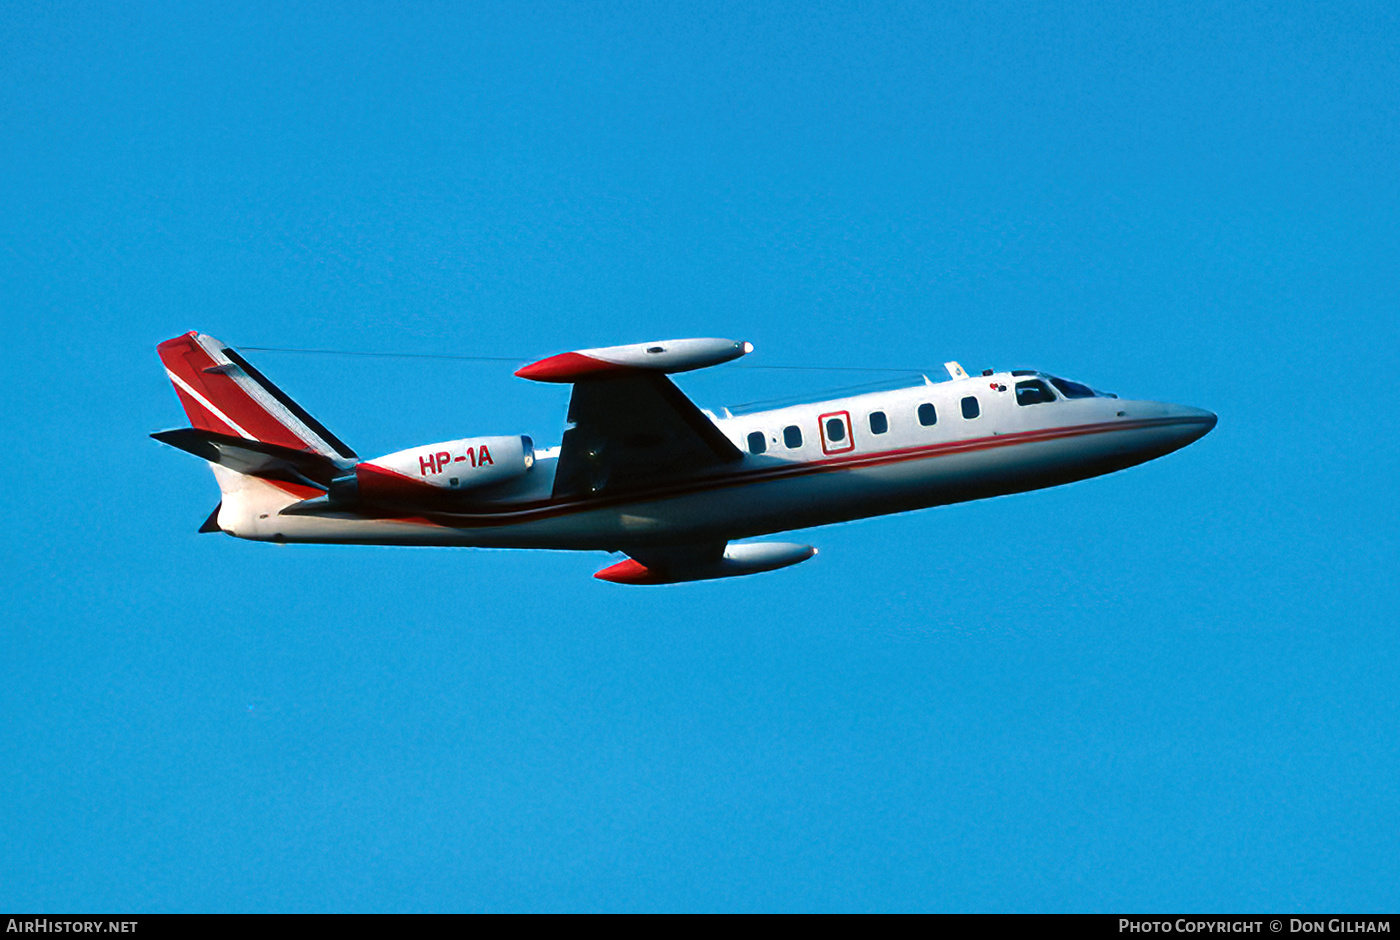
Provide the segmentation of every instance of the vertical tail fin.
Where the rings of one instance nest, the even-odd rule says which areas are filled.
[[[354,460],[356,454],[232,349],[206,334],[191,332],[159,344],[157,350],[193,428],[315,453],[332,458]]]

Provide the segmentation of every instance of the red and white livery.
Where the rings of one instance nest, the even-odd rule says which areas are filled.
[[[573,384],[567,429],[559,446],[539,451],[525,435],[471,437],[410,448],[369,460],[362,459],[255,369],[235,349],[193,331],[160,344],[157,350],[192,426],[151,436],[209,461],[224,499],[200,529],[263,541],[570,549],[625,553],[629,557],[596,573],[599,579],[628,584],[658,584],[729,577],[783,568],[814,556],[811,545],[736,541],[772,533],[1047,487],[1115,471],[1170,453],[1206,435],[1218,421],[1210,411],[1151,401],[1127,401],[1046,373],[1023,370],[969,376],[955,361],[945,364],[950,380],[748,413],[700,411],[666,376],[732,360],[752,351],[750,344],[720,339],[674,340],[562,353],[523,367],[516,374],[526,379]]]

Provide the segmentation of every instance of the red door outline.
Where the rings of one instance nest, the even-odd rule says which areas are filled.
[[[828,455],[845,453],[851,451],[855,448],[855,444],[850,416],[848,411],[840,411],[820,415],[818,421],[820,437],[824,454]],[[837,418],[841,420],[844,426],[845,434],[845,441],[833,444],[828,439],[826,427],[828,419]]]

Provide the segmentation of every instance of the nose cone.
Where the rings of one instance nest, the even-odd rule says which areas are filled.
[[[1151,441],[1151,446],[1158,451],[1158,456],[1184,447],[1202,438],[1216,426],[1218,418],[1215,413],[1202,409],[1166,403],[1153,403],[1157,407],[1142,409],[1149,414],[1156,414],[1143,422],[1146,438]]]
[[[1218,423],[1217,415],[1207,410],[1162,402],[1148,401],[1113,401],[1109,404],[1116,408],[1115,417],[1123,433],[1113,437],[1120,454],[1131,457],[1133,464],[1157,458],[1187,446],[1209,433]]]
[[[1180,422],[1179,426],[1182,432],[1188,438],[1179,446],[1184,446],[1197,440],[1209,433],[1218,424],[1218,416],[1214,413],[1207,410],[1182,406],[1171,406],[1175,418]]]

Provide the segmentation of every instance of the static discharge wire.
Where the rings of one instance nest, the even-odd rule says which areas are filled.
[[[325,349],[273,347],[237,346],[241,352],[264,352],[378,358],[401,358],[492,362],[530,362],[534,357],[474,356],[450,354],[433,354],[394,352],[371,352]],[[894,368],[764,365],[731,363],[726,367],[737,369],[792,371],[924,374],[925,369]]]

